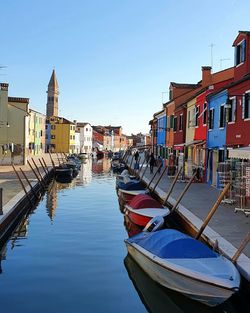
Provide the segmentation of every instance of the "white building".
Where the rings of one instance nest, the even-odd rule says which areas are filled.
[[[77,131],[76,129],[75,134],[75,153],[79,154],[81,152],[81,148],[80,135],[80,131]]]
[[[80,132],[80,152],[83,153],[88,153],[88,154],[92,153],[92,139],[93,133],[91,125],[88,123],[77,122],[76,126],[76,130]]]

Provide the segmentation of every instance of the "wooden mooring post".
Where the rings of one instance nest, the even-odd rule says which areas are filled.
[[[20,183],[26,196],[27,196],[28,201],[30,202],[31,206],[33,206],[33,204],[29,194],[28,193],[23,183],[21,178],[14,165],[12,164],[13,169],[16,175],[17,176]]]
[[[189,181],[185,186],[182,192],[178,198],[174,206],[172,207],[171,212],[174,212],[177,208],[180,202],[187,191],[191,185],[193,181],[193,180],[197,173],[195,172],[197,171],[195,171]]]
[[[36,193],[27,176],[23,170],[21,169],[23,168],[19,168],[25,179],[30,187],[32,193],[37,200],[39,200],[39,197]]]
[[[166,205],[168,199],[170,195],[171,194],[174,187],[177,181],[182,169],[182,167],[180,167],[176,175],[175,176],[174,180],[173,181],[167,194],[167,195],[164,200],[163,205]]]
[[[146,160],[144,157],[144,160],[138,172],[138,175],[140,175],[140,173]]]
[[[141,181],[142,180],[145,174],[149,164],[149,160],[146,165],[145,169],[141,177]]]
[[[165,166],[165,167],[160,175],[160,176],[157,181],[152,190],[151,189],[152,194],[155,190],[157,186],[160,182],[165,173],[168,168],[168,166]]]
[[[205,228],[209,222],[219,206],[225,195],[229,189],[231,184],[229,183],[226,185],[213,206],[209,212],[201,227],[196,236],[195,239],[199,239]]]
[[[49,176],[49,169],[43,157],[42,156],[42,160],[47,171],[47,172]]]
[[[48,152],[51,160],[51,163],[54,169],[55,169],[55,164],[50,152]]]
[[[248,232],[246,236],[241,243],[238,249],[234,255],[231,260],[235,263],[246,246],[250,240],[250,232]]]
[[[48,173],[45,168],[40,158],[39,159],[38,158],[39,162],[41,165],[45,174],[45,179],[47,177]]]
[[[30,162],[29,161],[28,159],[27,162],[29,165],[33,173],[42,187],[45,191],[45,186],[43,182],[42,182],[33,168]]]
[[[157,169],[152,178],[149,182],[146,187],[147,188],[149,189],[149,187],[158,173],[159,170],[162,165],[160,164]]]
[[[32,161],[40,177],[42,182],[43,182],[44,186],[46,185],[43,177],[41,174],[41,173],[38,167],[33,158],[31,158]]]

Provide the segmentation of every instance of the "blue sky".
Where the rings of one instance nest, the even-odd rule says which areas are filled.
[[[125,133],[147,132],[149,128],[148,123],[154,113],[162,108],[162,91],[167,92],[170,81],[195,83],[201,79],[201,65],[211,65],[211,50],[209,46],[213,43],[213,72],[233,65],[233,52],[232,43],[239,30],[250,30],[249,16],[250,8],[250,1],[224,0],[217,1],[183,0],[73,0],[69,1],[61,0],[14,0],[2,2],[1,7],[0,27],[1,31],[0,48],[0,65],[8,66],[0,71],[0,81],[9,83],[9,96],[30,97],[30,107],[45,114],[47,86],[53,69],[55,67],[60,89],[59,114],[71,120],[75,119],[95,125],[100,124],[122,125]],[[167,100],[168,95],[164,92],[163,101]]]

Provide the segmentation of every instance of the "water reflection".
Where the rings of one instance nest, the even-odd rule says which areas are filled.
[[[196,312],[205,313],[220,313],[225,312],[229,313],[244,312],[248,312],[243,310],[238,306],[236,311],[230,300],[217,307],[212,308],[204,305],[198,302],[192,300],[178,293],[163,287],[158,284],[149,277],[139,266],[133,259],[129,254],[124,260],[124,264],[127,270],[129,276],[141,300],[149,312],[154,313],[192,313]]]
[[[110,168],[111,160],[105,157],[104,158],[100,160],[96,159],[93,159],[92,168],[92,172],[96,174],[105,173],[109,172],[110,170]]]

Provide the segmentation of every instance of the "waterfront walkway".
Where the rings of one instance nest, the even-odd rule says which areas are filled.
[[[7,203],[13,198],[20,192],[23,190],[21,185],[11,165],[1,165],[0,168],[0,186],[3,190],[3,206]],[[28,164],[26,165],[15,165],[15,167],[18,171],[23,179],[22,179],[25,186],[27,186],[27,183],[22,175],[19,170],[19,168],[23,168],[22,169],[25,173],[31,182],[36,182],[37,180],[35,176],[30,168]],[[45,162],[50,169],[52,166],[49,154],[44,154],[42,155],[36,156],[32,156],[32,157],[36,163],[41,173],[43,173],[43,170],[38,159],[42,157],[44,158]],[[52,156],[53,160],[56,165],[58,164],[58,160],[56,155],[52,153]],[[31,163],[33,168],[34,168],[33,162],[30,160]]]
[[[222,203],[218,208],[203,233],[213,245],[217,239],[219,248],[229,257],[232,257],[240,245],[242,241],[250,230],[250,217],[246,217],[242,212],[235,213],[234,211],[235,205],[227,204]],[[199,229],[213,205],[217,199],[221,191],[205,183],[192,183],[192,184],[182,199],[178,208],[178,213],[191,224],[195,229]],[[166,173],[161,180],[155,191],[163,200],[166,196],[174,178],[169,178]],[[237,263],[240,263],[246,272],[246,276],[250,279],[250,243],[248,243],[239,259]],[[186,183],[182,182],[177,182],[168,200],[173,206],[184,188]],[[145,173],[143,179],[145,183],[149,182],[153,176],[148,168]],[[154,180],[150,186],[152,188],[159,178],[160,174],[157,174]],[[140,176],[143,176],[144,168],[140,171]],[[131,156],[126,164],[131,164]],[[158,168],[154,167],[154,174],[157,169]],[[141,158],[141,163],[143,162],[143,158]]]

